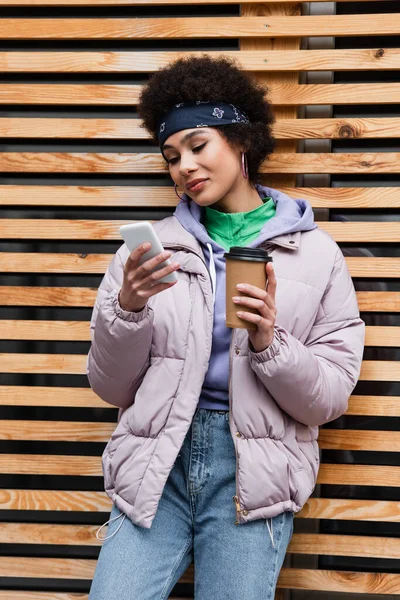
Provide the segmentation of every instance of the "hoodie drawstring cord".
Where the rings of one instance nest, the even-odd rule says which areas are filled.
[[[274,549],[275,547],[273,532],[273,523],[272,518],[268,519],[267,517],[266,522],[271,540],[271,542]],[[269,522],[270,520],[270,524]]]
[[[206,243],[209,251],[210,257],[210,263],[209,267],[212,284],[213,301],[213,305],[215,304],[216,288],[216,274],[215,263],[213,253],[212,246],[210,243]]]
[[[126,516],[127,515],[121,512],[120,515],[117,516],[105,522],[96,532],[96,538],[102,541],[105,540],[112,538],[119,530],[121,527],[125,519]],[[100,531],[109,523],[118,519],[121,518],[122,516],[123,518],[121,522],[115,532],[114,532],[109,536],[105,536],[103,537],[99,536]]]

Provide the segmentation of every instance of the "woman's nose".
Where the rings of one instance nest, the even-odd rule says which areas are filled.
[[[185,175],[187,173],[197,169],[197,165],[193,155],[181,155],[180,166],[180,171],[181,175]]]

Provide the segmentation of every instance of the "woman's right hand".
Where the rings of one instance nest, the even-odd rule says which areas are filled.
[[[152,246],[148,241],[132,251],[125,264],[123,283],[119,295],[119,303],[122,309],[131,312],[138,312],[144,308],[149,298],[154,295],[171,287],[177,283],[176,281],[168,283],[157,283],[160,279],[176,270],[180,267],[179,263],[173,263],[155,271],[151,272],[155,267],[170,257],[172,253],[168,251],[164,251],[153,258],[146,261],[139,267],[139,261],[142,255],[146,253]]]

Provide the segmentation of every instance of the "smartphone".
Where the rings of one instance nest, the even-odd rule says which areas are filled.
[[[151,242],[151,247],[146,253],[142,255],[139,264],[141,264],[163,252],[163,247],[155,231],[150,222],[146,221],[124,225],[120,227],[119,231],[129,250],[131,252],[145,242]],[[170,283],[178,280],[176,272],[173,272],[160,279],[157,283]],[[152,272],[160,269],[170,264],[171,260],[167,259],[159,264]]]

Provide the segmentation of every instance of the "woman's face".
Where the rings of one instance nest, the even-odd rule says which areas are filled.
[[[170,175],[175,183],[194,201],[201,206],[207,206],[219,201],[235,189],[236,185],[243,182],[243,177],[241,167],[241,154],[239,149],[232,148],[216,129],[211,127],[182,130],[168,137],[163,147],[163,152],[168,162]],[[197,186],[191,186],[191,183],[198,179],[204,181]]]

